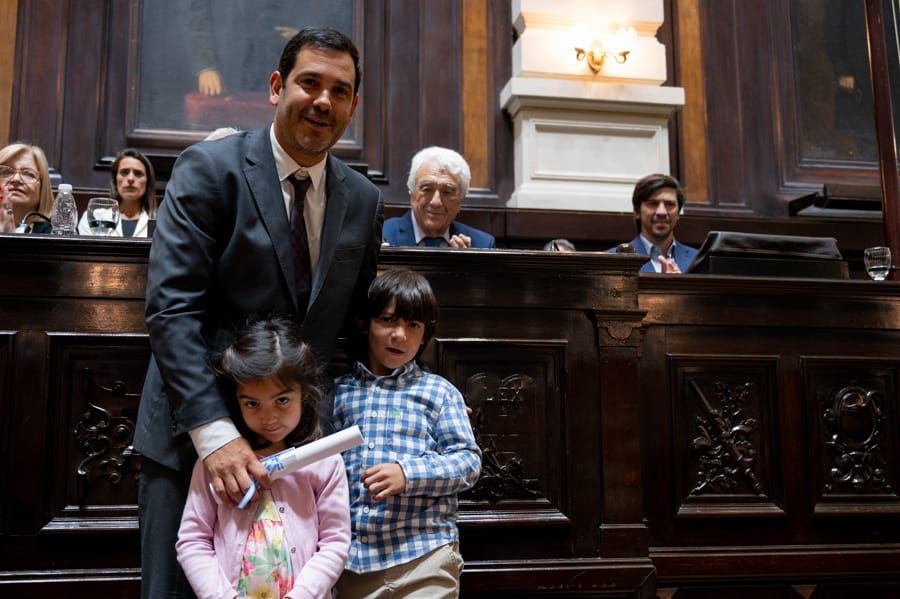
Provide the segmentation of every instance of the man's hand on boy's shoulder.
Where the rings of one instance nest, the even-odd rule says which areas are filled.
[[[362,478],[362,482],[376,501],[380,501],[392,496],[402,493],[406,490],[406,478],[400,465],[396,463],[387,463],[374,466],[364,471]]]

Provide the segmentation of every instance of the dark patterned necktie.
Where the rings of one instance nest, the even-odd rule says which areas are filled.
[[[294,254],[294,266],[298,308],[301,316],[305,316],[311,290],[311,267],[309,247],[304,215],[304,204],[307,191],[310,185],[311,180],[308,175],[302,178],[296,175],[290,178],[294,188],[294,200],[292,204],[290,221]]]
[[[425,247],[442,247],[444,243],[445,239],[442,237],[424,237],[424,241]]]

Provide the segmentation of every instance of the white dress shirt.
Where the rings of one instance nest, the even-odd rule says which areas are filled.
[[[411,214],[416,244],[418,246],[423,246],[424,244],[423,239],[427,236],[417,221],[414,210]],[[445,241],[447,246],[449,246],[450,238],[449,231],[449,227],[438,237],[442,237]]]
[[[326,206],[325,171],[327,156],[318,163],[309,167],[302,167],[293,160],[280,145],[275,137],[274,130],[270,126],[270,139],[279,179],[281,184],[287,220],[290,220],[291,207],[293,202],[294,188],[289,178],[301,169],[308,172],[311,181],[304,204],[304,214],[310,251],[311,279],[315,275],[320,252],[321,238]]]
[[[646,254],[652,257],[650,261],[656,273],[662,273],[662,266],[659,261],[659,257],[662,253],[658,247],[640,233],[640,239],[644,246]],[[675,247],[676,243],[674,239],[666,255],[667,258],[674,260]]]

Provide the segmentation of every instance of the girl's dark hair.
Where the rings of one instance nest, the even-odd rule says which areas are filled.
[[[372,282],[368,290],[367,313],[365,317],[366,329],[372,319],[380,315],[392,299],[396,300],[394,314],[403,319],[423,322],[425,326],[423,341],[423,347],[430,341],[434,334],[439,314],[439,306],[435,295],[427,279],[423,276],[410,270],[398,269],[385,271]]]
[[[217,361],[216,371],[219,376],[230,388],[232,400],[231,407],[238,417],[240,412],[236,396],[237,385],[273,377],[286,386],[300,388],[302,399],[302,410],[300,423],[285,439],[286,446],[299,445],[316,439],[320,436],[318,412],[318,405],[322,398],[322,392],[318,384],[320,374],[313,349],[301,339],[297,325],[290,318],[279,316],[249,319],[238,329],[234,342],[222,352]],[[258,441],[256,434],[249,430],[242,418],[236,418],[237,427],[255,450],[264,447]]]
[[[141,208],[147,212],[150,218],[155,218],[157,209],[157,204],[155,192],[155,172],[151,163],[145,155],[137,150],[128,148],[121,151],[114,160],[111,167],[112,190],[116,200],[121,202],[117,187],[117,177],[121,161],[125,158],[133,158],[141,162],[144,168],[146,176],[146,185],[144,193],[141,199]]]

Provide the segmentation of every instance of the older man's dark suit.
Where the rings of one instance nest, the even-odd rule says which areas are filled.
[[[273,312],[293,314],[303,321],[301,330],[324,363],[330,359],[349,308],[355,308],[365,302],[367,287],[375,275],[383,219],[381,194],[374,185],[330,155],[326,167],[327,201],[318,262],[308,306],[297,306],[290,227],[270,143],[268,127],[258,131],[233,135],[218,141],[201,143],[186,149],[176,163],[159,215],[150,255],[147,290],[146,316],[153,355],[144,384],[135,435],[135,448],[152,461],[183,474],[186,482],[196,456],[187,431],[230,414],[208,358],[209,351],[220,349],[231,341],[233,325],[249,314]],[[183,504],[170,507],[179,513]]]
[[[415,232],[412,219],[412,211],[410,210],[401,216],[385,220],[383,235],[385,242],[392,246],[405,247],[416,247]],[[492,249],[496,248],[496,242],[493,236],[481,230],[453,221],[449,229],[449,235],[465,234],[471,238],[471,248]]]

